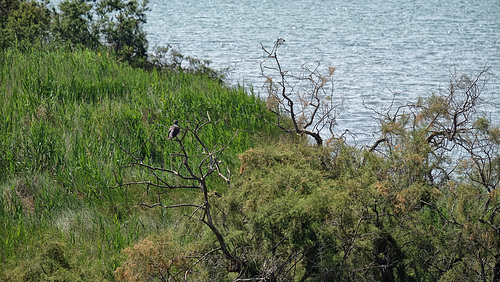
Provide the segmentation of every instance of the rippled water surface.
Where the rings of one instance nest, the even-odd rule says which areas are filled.
[[[322,67],[335,66],[335,92],[346,97],[345,110],[339,119],[338,133],[346,129],[356,134],[357,141],[368,142],[377,126],[372,112],[363,107],[362,103],[380,109],[389,104],[394,93],[401,93],[397,96],[400,101],[412,100],[432,92],[446,89],[451,74],[457,66],[463,73],[473,75],[486,65],[490,67],[493,75],[484,91],[491,106],[487,109],[497,120],[500,102],[500,0],[420,0],[328,1],[296,0],[284,1],[266,0],[262,1],[168,0],[151,0],[146,27],[150,47],[170,44],[180,50],[182,54],[210,60],[215,69],[230,67],[228,77],[233,84],[253,85],[257,94],[264,81],[259,64],[264,56],[260,43],[269,48],[277,38],[282,37],[286,40],[279,53],[285,69],[297,72],[302,64],[319,60]]]

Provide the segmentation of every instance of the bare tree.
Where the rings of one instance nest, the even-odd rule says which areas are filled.
[[[266,78],[265,87],[268,94],[267,103],[267,108],[276,115],[277,121],[272,123],[286,132],[294,132],[300,134],[305,134],[314,138],[317,145],[323,145],[323,135],[326,130],[330,140],[334,137],[334,127],[336,123],[336,119],[341,112],[342,101],[335,100],[333,96],[333,85],[332,76],[335,70],[335,67],[329,67],[327,76],[323,76],[319,70],[320,63],[316,62],[312,68],[303,64],[300,75],[295,75],[283,68],[277,53],[278,48],[286,41],[280,37],[274,44],[273,48],[269,50],[262,45],[262,49],[267,55],[266,59],[261,62],[261,74]],[[287,121],[291,121],[291,126]]]
[[[218,249],[209,252],[220,251],[229,262],[228,270],[234,272],[240,271],[242,267],[242,261],[230,251],[225,239],[218,226],[213,220],[211,206],[208,178],[214,174],[221,178],[229,185],[231,173],[221,160],[221,156],[237,135],[238,130],[228,142],[224,144],[218,143],[211,146],[203,139],[202,129],[211,125],[215,125],[218,121],[213,121],[209,117],[196,122],[185,122],[189,125],[181,129],[179,133],[171,142],[178,143],[178,151],[170,155],[176,164],[174,168],[167,168],[150,165],[146,163],[139,157],[119,144],[120,149],[130,157],[131,161],[128,166],[138,167],[146,170],[151,176],[150,180],[133,181],[124,183],[116,179],[117,184],[114,188],[135,185],[145,186],[148,194],[154,194],[155,202],[142,202],[138,204],[150,208],[160,207],[165,209],[178,208],[192,208],[192,213],[183,215],[192,218],[198,213],[198,219],[211,230],[218,242]],[[201,193],[203,201],[199,203],[188,203],[166,204],[164,199],[168,193],[178,189],[183,190],[197,189]],[[201,153],[197,155],[189,154],[184,141],[188,136],[194,140],[194,144],[200,148]],[[144,145],[152,140],[153,133],[143,144]],[[159,127],[170,128],[161,124],[153,123]],[[204,259],[208,254],[200,255],[200,260]]]

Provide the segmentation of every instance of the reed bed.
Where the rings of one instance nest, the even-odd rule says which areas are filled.
[[[227,87],[204,76],[175,72],[145,71],[118,62],[109,53],[86,50],[72,50],[62,47],[55,50],[32,50],[24,53],[12,47],[0,53],[0,115],[2,119],[0,126],[0,258],[4,263],[0,268],[0,278],[14,277],[24,262],[30,262],[30,273],[35,276],[51,253],[63,252],[67,258],[67,264],[83,266],[78,268],[87,274],[68,272],[68,275],[84,275],[88,278],[113,279],[112,274],[120,259],[120,251],[135,242],[145,234],[168,229],[172,224],[172,218],[165,211],[136,208],[135,203],[145,196],[142,190],[109,189],[115,185],[115,174],[126,178],[135,176],[121,173],[121,167],[128,162],[127,155],[120,150],[113,139],[151,164],[161,166],[171,166],[170,153],[176,149],[175,144],[164,139],[168,130],[153,123],[168,125],[178,119],[183,127],[186,121],[195,121],[207,116],[220,121],[218,125],[204,130],[203,135],[211,144],[228,142],[237,130],[241,130],[227,151],[223,160],[234,167],[237,163],[237,154],[249,148],[255,134],[270,134],[274,130],[262,120],[269,117],[260,99],[240,89]],[[144,146],[140,145],[151,136],[153,141]],[[189,194],[181,194],[176,197],[194,197]],[[193,152],[198,149],[191,143]],[[186,139],[188,149],[190,140]]]

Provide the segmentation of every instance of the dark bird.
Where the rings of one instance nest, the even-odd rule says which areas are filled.
[[[170,140],[177,136],[180,130],[180,127],[177,125],[179,121],[175,120],[173,125],[169,128],[169,132],[167,140]]]

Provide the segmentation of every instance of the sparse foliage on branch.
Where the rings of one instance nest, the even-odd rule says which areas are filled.
[[[300,74],[294,74],[283,67],[278,54],[278,50],[285,40],[279,37],[270,51],[262,45],[262,49],[266,53],[266,57],[261,63],[261,73],[266,79],[264,87],[268,94],[267,101],[267,108],[276,115],[277,120],[274,124],[284,131],[291,133],[305,134],[313,138],[317,145],[322,145],[326,132],[330,142],[334,137],[334,127],[336,123],[336,119],[342,109],[342,100],[333,96],[333,82],[332,77],[335,71],[335,67],[329,67],[327,75],[323,75],[320,71],[320,63],[317,62],[311,67],[306,64],[303,65]]]
[[[419,154],[423,163],[429,169],[426,173],[427,179],[433,183],[450,179],[457,174],[469,176],[470,180],[483,186],[486,191],[491,192],[497,188],[500,180],[499,176],[498,157],[500,141],[500,129],[490,124],[490,119],[479,111],[480,104],[482,103],[481,92],[488,78],[488,69],[484,68],[472,78],[466,75],[453,75],[446,93],[435,93],[427,98],[421,98],[415,103],[411,103],[397,107],[393,110],[394,104],[385,113],[374,110],[378,115],[381,126],[382,137],[373,144],[369,151],[375,151],[382,142],[384,147],[378,151],[388,155],[397,152],[411,152]]]

